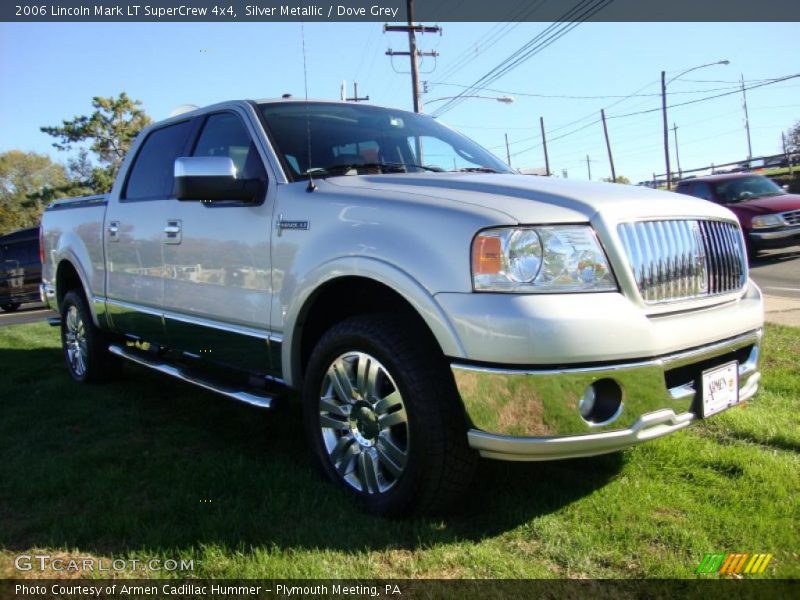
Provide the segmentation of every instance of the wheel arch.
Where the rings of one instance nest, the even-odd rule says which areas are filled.
[[[100,327],[99,319],[96,312],[92,296],[88,292],[89,289],[86,276],[80,268],[78,263],[67,257],[60,260],[56,269],[55,283],[57,307],[59,312],[61,311],[62,302],[66,294],[71,290],[76,290],[82,294],[87,303],[93,321],[96,326]]]
[[[307,279],[296,299],[287,312],[281,354],[284,382],[294,387],[301,387],[307,363],[316,341],[335,323],[353,315],[380,312],[400,312],[416,318],[446,356],[465,357],[464,350],[455,330],[434,296],[408,274],[391,265],[375,260],[355,257],[324,266],[325,271]],[[346,293],[347,302],[341,299]]]

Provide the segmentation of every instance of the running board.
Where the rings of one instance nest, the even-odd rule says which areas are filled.
[[[127,351],[123,347],[116,345],[110,345],[108,350],[113,354],[140,365],[219,394],[243,403],[260,408],[271,408],[275,396],[267,394],[259,394],[212,382],[190,374],[172,365]]]

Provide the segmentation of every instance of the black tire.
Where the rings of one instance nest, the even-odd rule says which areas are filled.
[[[313,453],[322,472],[332,481],[352,494],[368,512],[389,517],[440,512],[461,498],[470,484],[477,462],[477,454],[468,447],[466,419],[447,363],[430,336],[411,321],[384,314],[353,317],[333,326],[318,342],[309,360],[303,389],[304,423]],[[352,385],[350,407],[344,407],[342,387],[337,392],[329,371],[335,365]],[[358,380],[357,371],[362,360],[367,362],[362,372],[376,375]],[[371,379],[374,392],[360,393],[371,385],[367,381]],[[389,422],[400,421],[404,422],[384,427]]]
[[[8,303],[0,305],[0,308],[5,312],[14,312],[18,310],[22,304],[18,303]]]
[[[75,380],[82,383],[94,383],[107,380],[117,375],[121,367],[121,363],[118,358],[108,352],[108,341],[104,333],[94,325],[88,305],[83,295],[75,289],[67,292],[61,304],[61,331],[62,349],[69,374]]]

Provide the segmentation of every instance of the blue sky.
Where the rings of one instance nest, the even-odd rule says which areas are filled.
[[[590,156],[594,179],[610,175],[601,124],[590,125],[604,106],[610,116],[660,107],[660,70],[672,75],[697,65],[728,59],[732,64],[697,70],[669,84],[670,104],[731,90],[742,73],[746,82],[800,73],[796,42],[800,37],[800,23],[610,23],[582,25],[492,85],[498,92],[480,92],[490,97],[509,92],[516,100],[510,105],[477,98],[465,101],[441,118],[505,159],[504,133],[509,134],[513,167],[538,167],[544,163],[539,137],[539,117],[543,115],[548,132],[551,167],[560,177],[565,169],[570,178],[587,178],[586,155]],[[174,107],[186,103],[204,105],[225,99],[276,97],[283,93],[304,94],[300,23],[146,24],[142,23],[4,24],[0,24],[0,152],[14,148],[49,153],[58,160],[67,159],[38,128],[89,111],[91,96],[126,93],[142,101],[147,112],[156,119],[165,118]],[[403,34],[384,34],[380,23],[307,23],[305,29],[310,98],[338,98],[341,80],[358,81],[360,94],[369,94],[372,103],[411,109],[408,59],[395,58],[394,68],[385,49],[404,50],[407,42]],[[439,60],[425,59],[422,79],[431,81],[427,101],[459,93],[455,84],[469,85],[547,26],[537,22],[505,27],[491,23],[442,23],[443,35],[422,35],[419,47],[440,52]],[[668,122],[678,124],[680,163],[684,169],[745,159],[747,150],[740,93],[671,110]],[[664,170],[661,114],[657,113],[608,120],[617,173],[638,181]],[[754,155],[779,153],[781,132],[800,119],[800,78],[747,92]],[[519,93],[559,96],[624,96],[637,91],[654,96],[633,97],[614,105],[617,100],[522,97]],[[475,43],[491,33],[503,32],[492,47]],[[468,58],[457,71],[447,74],[449,65],[466,51]],[[553,139],[585,125],[589,126],[559,140]]]

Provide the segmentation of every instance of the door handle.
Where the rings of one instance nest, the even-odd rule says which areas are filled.
[[[163,230],[164,232],[164,243],[169,244],[180,244],[182,240],[182,225],[180,220],[168,220],[166,225]]]
[[[110,221],[108,228],[108,240],[111,242],[119,242],[118,232],[119,233],[119,221]]]

